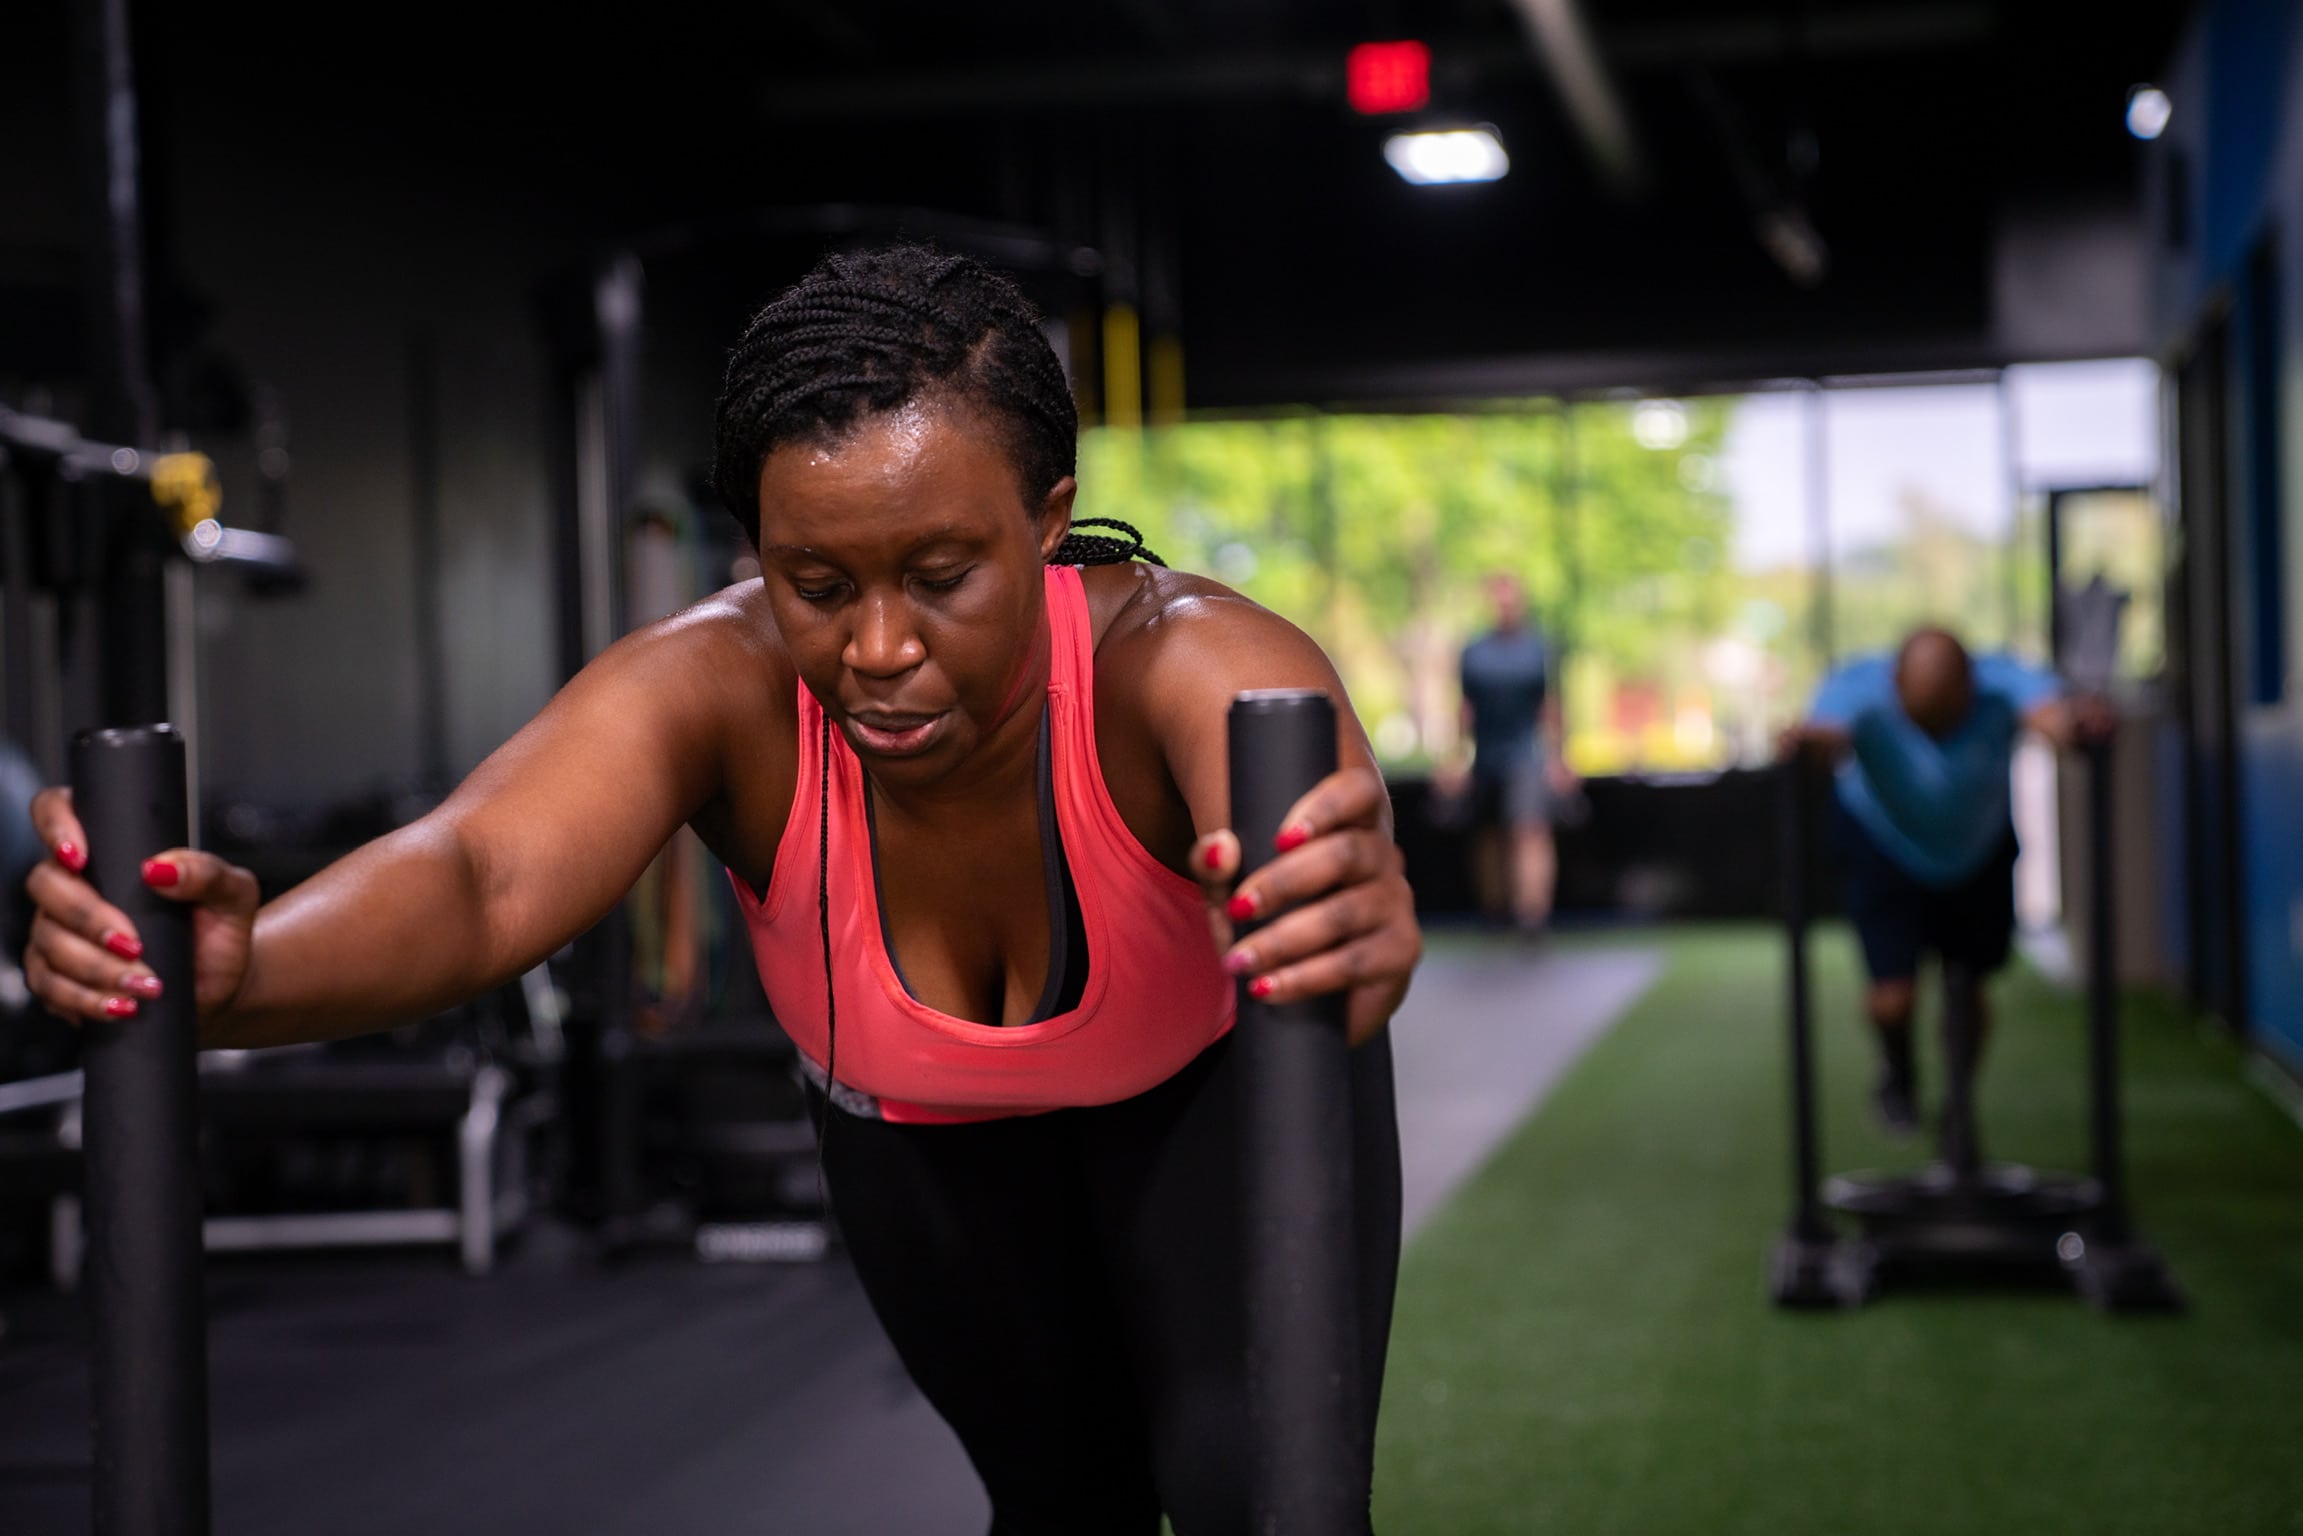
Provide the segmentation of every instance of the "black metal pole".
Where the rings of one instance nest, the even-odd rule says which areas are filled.
[[[11,462],[5,450],[0,450],[0,656],[5,658],[6,671],[0,682],[5,693],[4,712],[0,712],[9,742],[38,761],[32,644],[31,502],[20,467]],[[52,771],[53,759],[42,765]]]
[[[2120,1004],[2115,951],[2115,873],[2113,867],[2113,801],[2112,742],[2103,740],[2089,743],[2085,750],[2089,770],[2088,835],[2090,897],[2088,1002],[2090,1015],[2093,1164],[2103,1199],[2096,1226],[2100,1240],[2124,1244],[2129,1236],[2119,1097],[2119,1048]]]
[[[138,102],[133,70],[129,0],[76,0],[75,74],[87,260],[86,434],[127,446],[131,455],[151,452],[159,424],[150,381]],[[92,490],[103,512],[106,533],[101,581],[101,712],[106,723],[122,724],[159,718],[168,712],[163,568],[167,551],[164,530],[141,486],[108,476]]]
[[[427,328],[411,331],[406,347],[413,659],[417,685],[417,752],[420,787],[429,794],[443,794],[451,787],[448,739],[448,672],[442,620],[441,454],[439,439],[439,368],[433,339]]]
[[[1366,1530],[1368,1487],[1353,1197],[1349,1064],[1342,994],[1277,1006],[1256,1001],[1242,987],[1236,1042],[1250,1104],[1245,1192],[1249,1223],[1248,1387],[1255,1443],[1254,1531],[1260,1536],[1344,1536]],[[1306,689],[1242,693],[1229,714],[1231,823],[1242,849],[1243,877],[1276,857],[1274,841],[1292,804],[1336,767],[1336,714],[1327,695]]]
[[[1960,1190],[1973,1190],[1982,1175],[1982,1157],[1973,1094],[1980,1053],[1982,977],[1971,965],[1946,963],[1940,970],[1943,993],[1943,1030],[1946,1082],[1939,1154]]]
[[[1821,667],[1828,672],[1836,657],[1830,469],[1827,399],[1823,385],[1817,381],[1807,395],[1805,431],[1805,500],[1811,546],[1809,552],[1815,571],[1810,614],[1810,639]]]
[[[627,541],[638,482],[644,424],[641,393],[644,373],[645,272],[638,256],[626,251],[605,262],[595,275],[591,302],[598,344],[599,454],[605,497],[596,531],[597,569],[586,569],[582,591],[596,649],[606,649],[628,626]],[[629,903],[618,903],[586,937],[578,950],[591,980],[598,1015],[606,1237],[610,1248],[637,1237],[644,1198],[639,1123],[642,1062],[632,1023],[634,989],[631,921]]]
[[[30,508],[20,470],[4,447],[0,447],[0,668],[0,729],[5,729],[5,745],[21,752],[46,774],[53,763],[43,763],[35,737],[34,664],[31,654]],[[24,893],[11,881],[0,893],[0,931],[12,935],[22,932]],[[22,957],[10,957],[4,964],[16,964]]]
[[[1792,1235],[1802,1242],[1829,1242],[1833,1235],[1820,1203],[1818,1134],[1816,1123],[1810,986],[1806,945],[1809,918],[1808,773],[1803,755],[1793,754],[1779,768],[1779,831],[1787,953],[1786,976],[1790,1037],[1794,1196]]]
[[[87,878],[133,923],[164,992],[127,1020],[90,1023],[85,1029],[85,1195],[92,1311],[93,1527],[98,1536],[204,1536],[210,1524],[206,1349],[196,1067],[197,1025],[193,984],[190,909],[150,891],[140,869],[149,855],[185,844],[188,829],[187,762],[183,736],[163,725],[81,733],[72,749],[75,807],[89,838]]]

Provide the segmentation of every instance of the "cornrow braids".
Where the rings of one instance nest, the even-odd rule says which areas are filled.
[[[914,243],[857,253],[831,255],[749,321],[730,357],[717,407],[714,484],[720,498],[756,545],[759,532],[758,480],[762,464],[773,450],[792,443],[835,440],[867,415],[892,410],[935,392],[977,409],[999,428],[1025,500],[1033,506],[1076,468],[1078,416],[1068,382],[1032,304],[1011,282],[972,259]]]
[[[1080,566],[1126,563],[1138,559],[1164,567],[1167,563],[1145,545],[1143,534],[1132,525],[1118,519],[1099,517],[1074,518],[1069,530],[1047,563]],[[1117,530],[1117,534],[1086,533],[1080,530],[1091,527]]]

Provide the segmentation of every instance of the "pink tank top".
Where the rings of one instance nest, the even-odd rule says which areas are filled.
[[[1085,975],[1076,1007],[1018,1027],[985,1025],[942,1014],[912,997],[891,958],[881,924],[861,765],[837,729],[830,733],[829,919],[837,1013],[837,1096],[842,1104],[903,1122],[962,1122],[1114,1102],[1148,1090],[1171,1076],[1232,1027],[1235,983],[1221,970],[1198,885],[1159,863],[1134,837],[1109,798],[1096,750],[1092,622],[1078,569],[1052,565],[1045,576],[1052,654],[1047,711],[1055,815],[1085,937]],[[734,880],[770,1006],[822,1083],[830,1058],[818,913],[819,704],[802,684],[798,696],[799,754],[795,797],[764,899]]]

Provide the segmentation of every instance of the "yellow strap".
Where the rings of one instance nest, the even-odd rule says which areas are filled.
[[[178,537],[187,537],[201,521],[217,518],[222,506],[222,489],[214,463],[204,454],[193,452],[164,454],[154,460],[150,483],[153,500],[172,516]]]

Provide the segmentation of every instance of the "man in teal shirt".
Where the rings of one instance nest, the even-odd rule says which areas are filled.
[[[1552,823],[1556,808],[1578,788],[1561,755],[1562,729],[1553,649],[1528,614],[1526,594],[1516,575],[1496,572],[1486,582],[1496,619],[1492,628],[1469,643],[1460,654],[1461,727],[1473,750],[1468,775],[1459,767],[1435,773],[1435,784],[1451,797],[1469,793],[1481,836],[1475,854],[1483,907],[1507,909],[1515,929],[1531,938],[1542,934],[1553,908],[1558,864]],[[1501,848],[1489,841],[1501,834]]]
[[[2008,958],[2014,929],[2013,870],[2017,849],[2011,814],[2010,771],[2014,749],[2026,727],[2062,747],[2105,730],[2108,718],[2095,700],[2074,705],[2056,675],[2004,654],[1972,657],[1950,632],[1932,627],[1913,632],[1896,653],[1851,660],[1823,680],[1806,722],[1787,733],[1787,744],[1838,765],[1831,827],[1847,905],[1871,976],[1866,1005],[1885,1058],[1876,1097],[1882,1118],[1899,1131],[1917,1127],[1912,1029],[1919,959],[1929,951],[1971,979],[1979,1045],[1988,1021],[1982,985]]]

